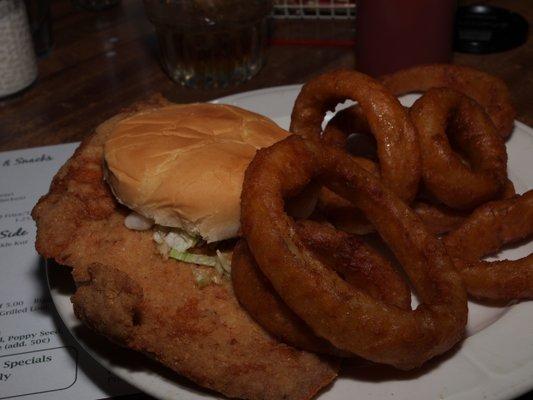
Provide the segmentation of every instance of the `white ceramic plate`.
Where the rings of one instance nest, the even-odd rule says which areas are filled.
[[[505,307],[499,306],[489,306],[471,302],[467,332],[468,338],[454,351],[437,360],[431,362],[420,371],[406,373],[380,367],[352,367],[347,369],[329,390],[321,394],[320,400],[369,399],[421,400],[434,399],[511,399],[533,388],[533,301]],[[165,368],[138,357],[136,353],[120,350],[104,340],[94,339],[94,335],[87,335],[80,322],[75,318],[69,298],[70,294],[53,274],[48,274],[52,298],[64,323],[85,349],[101,364],[132,385],[157,398],[191,400],[217,398],[221,396],[203,390],[171,373]],[[219,99],[214,102],[232,104],[270,117],[283,127],[288,128],[292,106],[301,86],[295,85],[248,92]],[[514,133],[507,144],[509,159],[509,174],[519,193],[533,187],[533,129],[516,121]],[[501,253],[501,257],[515,259],[533,252],[533,242]],[[402,103],[409,105],[415,100],[416,95],[402,97]],[[117,350],[122,354],[117,357]]]

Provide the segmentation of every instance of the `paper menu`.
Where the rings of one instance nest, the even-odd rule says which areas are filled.
[[[0,399],[15,397],[37,399],[99,399],[120,395],[139,393],[136,389],[114,376],[98,364],[78,345],[76,341],[63,326],[52,304],[46,281],[43,261],[36,252],[34,246],[36,229],[30,213],[40,196],[47,192],[52,178],[59,168],[73,153],[78,144],[67,144],[0,153]]]

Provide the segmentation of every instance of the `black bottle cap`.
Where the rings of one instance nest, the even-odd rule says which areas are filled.
[[[459,7],[456,14],[454,38],[454,50],[458,52],[484,54],[505,51],[516,47],[526,42],[528,35],[528,23],[521,15],[502,8],[479,4]]]

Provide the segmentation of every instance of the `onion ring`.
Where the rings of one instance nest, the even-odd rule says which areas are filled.
[[[447,64],[434,64],[415,67],[403,70],[381,77],[380,80],[387,89],[397,96],[413,92],[424,92],[432,88],[441,87],[447,87],[458,91],[477,101],[485,110],[492,120],[500,137],[505,139],[512,133],[516,112],[512,104],[509,90],[504,81],[499,78],[469,67]]]
[[[331,145],[346,149],[348,148],[348,138],[350,134],[356,133],[367,136],[371,135],[371,130],[361,108],[357,104],[341,110],[339,110],[327,124],[322,135],[322,140]],[[370,157],[374,157],[373,153]],[[355,150],[360,151],[360,149]]]
[[[327,266],[338,273],[349,284],[388,304],[405,309],[410,309],[411,303],[411,291],[404,278],[390,262],[389,260],[357,236],[340,231],[329,225],[312,221],[299,221],[297,225],[297,232],[305,245]]]
[[[297,225],[298,233],[304,242],[330,269],[335,270],[351,285],[387,303],[405,309],[410,309],[411,295],[409,287],[388,260],[373,250],[356,236],[346,234],[326,225],[311,221],[299,221]],[[234,249],[232,260],[232,281],[235,294],[240,303],[254,319],[258,323],[266,330],[286,343],[298,348],[309,351],[340,356],[350,355],[338,350],[325,340],[316,336],[306,324],[286,306],[259,269],[244,240],[241,240]]]
[[[246,171],[241,200],[241,215],[242,229],[250,249],[259,267],[286,304],[320,336],[326,339],[339,349],[379,363],[389,364],[402,369],[415,368],[431,358],[448,350],[462,338],[467,318],[466,292],[456,271],[441,242],[425,229],[419,219],[395,194],[343,152],[315,141],[292,136],[257,153]],[[414,312],[386,304],[351,286],[328,268],[307,248],[297,233],[293,222],[284,212],[284,198],[304,187],[314,177],[353,203],[363,211],[392,250],[411,281],[421,301]]]
[[[421,175],[420,168],[420,154],[415,129],[406,111],[396,98],[392,95],[379,83],[366,75],[350,70],[339,70],[325,73],[307,82],[302,88],[296,100],[292,111],[290,131],[306,138],[319,140],[322,131],[321,126],[325,113],[347,99],[357,100],[376,140],[381,179],[401,198],[410,202],[416,194]]]
[[[361,234],[373,231],[372,227],[360,212],[348,201],[324,188],[320,193],[318,208],[325,217],[338,228],[345,231]],[[357,132],[364,135],[368,134],[368,129],[360,108],[356,106],[352,106],[339,112],[330,120],[323,133],[322,140],[327,143],[343,149],[349,147],[347,137],[352,133]],[[412,207],[426,225],[429,230],[436,234],[441,234],[449,232],[457,228],[469,215],[463,211],[455,210],[440,204],[430,204],[425,201],[415,201]],[[377,164],[368,159],[361,159],[360,163],[364,168],[377,174],[378,170]],[[515,195],[514,185],[507,179],[505,188],[500,198],[507,198]]]
[[[362,235],[375,231],[372,226],[360,211],[352,203],[323,186],[319,194],[317,208],[322,215],[336,227],[343,231]],[[348,144],[348,138],[351,133],[360,132],[364,135],[370,135],[370,130],[360,107],[352,106],[336,113],[326,126],[322,136],[322,141],[330,145],[343,149],[350,150]],[[367,158],[373,154],[365,154],[366,158],[358,155],[353,158],[355,158],[360,166],[370,172],[379,177],[379,166],[374,160]],[[369,150],[374,145],[367,142],[364,150]]]
[[[429,231],[430,231],[436,235],[447,233],[459,227],[465,220],[468,216],[468,213],[463,212],[456,210],[454,210],[442,205],[432,204],[420,201],[415,201],[412,205],[413,211],[418,215]]]
[[[336,194],[323,186],[320,191],[317,203],[317,210],[324,218],[338,229],[345,232],[361,235],[367,234],[376,231],[371,223],[367,220],[362,212],[349,201]]]
[[[337,228],[343,231],[356,234],[361,235],[373,232],[374,228],[367,220],[362,212],[355,207],[352,203],[325,187],[322,187],[318,195],[317,204],[317,211]],[[375,176],[379,178],[379,170],[376,163],[368,159],[357,157],[353,157],[359,166],[371,173]]]
[[[361,235],[373,232],[375,230],[362,213],[347,200],[324,188],[320,193],[317,205],[317,208],[322,215],[337,228],[343,231]],[[469,216],[468,212],[452,209],[443,205],[437,204],[432,204],[422,201],[415,201],[411,206],[413,211],[417,214],[429,231],[436,235],[440,235],[448,233],[458,228]],[[515,195],[511,182],[502,196],[502,200]]]
[[[300,349],[316,353],[342,356],[346,354],[337,349],[326,340],[318,337],[311,330],[297,315],[292,312],[274,290],[269,282],[259,270],[245,240],[241,239],[234,248],[232,259],[232,269],[231,273],[232,283],[235,295],[241,305],[256,322],[268,332],[283,342]]]
[[[458,228],[443,239],[448,252],[453,259],[456,267],[459,271],[469,294],[480,298],[509,300],[533,297],[533,254],[519,260],[509,260],[490,262],[479,260],[485,256],[497,252],[505,245],[522,240],[533,235],[533,189],[524,194],[513,198],[490,202],[475,210],[469,218]]]
[[[410,110],[410,115],[417,129],[422,157],[422,178],[425,186],[430,193],[445,205],[457,209],[471,209],[487,201],[494,199],[500,194],[507,181],[507,155],[504,142],[495,132],[493,123],[483,110],[475,101],[456,91],[445,88],[429,89],[422,97],[417,100]],[[470,165],[465,165],[463,159],[453,150],[448,138],[456,144],[467,159]]]
[[[434,204],[423,201],[415,201],[412,205],[413,209],[421,219],[430,231],[437,235],[448,233],[458,228],[469,217],[469,213],[459,210],[455,210],[440,204]],[[501,199],[504,199],[514,197],[516,194],[513,183],[508,179],[501,195]]]
[[[417,92],[424,92],[432,88],[443,87],[451,88],[464,94],[478,102],[490,117],[496,127],[498,133],[504,140],[512,133],[516,111],[512,103],[510,92],[504,81],[497,77],[469,67],[449,64],[433,64],[413,67],[380,77],[379,80],[390,92],[396,96]],[[367,132],[369,128],[364,115],[356,105],[349,112],[352,121],[351,125],[358,132]]]

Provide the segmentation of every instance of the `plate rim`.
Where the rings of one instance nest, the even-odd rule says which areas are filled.
[[[472,354],[466,357],[470,362],[474,361],[483,371],[486,376],[482,382],[487,382],[484,386],[478,385],[466,391],[456,393],[449,397],[458,400],[473,400],[482,397],[488,400],[504,400],[513,398],[533,389],[533,346],[531,346],[530,357],[526,363],[504,374],[495,374],[483,368],[483,364],[478,360],[472,360]],[[475,345],[491,344],[495,337],[505,337],[514,334],[516,329],[521,329],[529,332],[533,331],[533,318],[526,318],[533,315],[533,301],[524,301],[513,305],[496,321],[486,328],[467,338],[462,343],[461,349],[445,362],[453,362],[453,358],[464,356],[464,349],[473,349]],[[69,317],[60,312],[64,307],[58,301],[67,299],[73,312],[69,297],[64,294],[56,294],[51,286],[47,266],[46,271],[47,284],[55,307],[61,319],[71,334],[82,348],[94,359],[105,368],[131,385],[148,394],[157,398],[168,398],[168,388],[173,392],[177,389],[181,395],[186,394],[196,396],[190,398],[213,398],[212,393],[200,394],[193,392],[188,388],[159,376],[160,383],[168,386],[167,391],[158,391],[153,388],[140,385],[138,381],[131,377],[131,373],[123,372],[106,359],[95,354],[91,347],[78,338],[69,323]],[[238,102],[251,97],[258,97],[283,92],[290,92],[294,94],[301,88],[302,84],[290,84],[270,87],[241,92],[213,99],[212,103]],[[515,129],[527,134],[533,138],[533,129],[520,121],[515,120]],[[511,325],[503,320],[510,319],[520,323]],[[333,390],[324,393],[332,394]],[[516,132],[512,132],[514,137]]]

